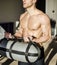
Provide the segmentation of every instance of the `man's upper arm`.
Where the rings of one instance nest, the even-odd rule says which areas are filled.
[[[48,16],[47,17],[46,15],[42,16],[42,17],[41,21],[42,19],[41,24],[43,34],[43,36],[50,37],[51,37],[51,31],[50,20]]]
[[[22,14],[19,19],[19,26],[16,32],[21,33],[22,33],[22,28],[21,24]]]
[[[42,34],[39,38],[32,40],[38,43],[44,43],[48,41],[50,38],[51,40],[51,31],[50,20],[48,16],[46,15],[41,15],[43,14],[40,15],[38,21],[39,19],[38,23],[39,21],[41,25]]]
[[[21,14],[19,19],[20,21],[19,29],[23,29],[22,28],[21,22],[23,21],[21,21],[24,16],[25,13]]]

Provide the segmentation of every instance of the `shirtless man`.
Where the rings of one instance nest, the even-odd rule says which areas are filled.
[[[36,8],[35,3],[38,1],[36,0],[22,0],[23,4],[23,6],[26,10],[25,13],[23,13],[20,17],[20,25],[18,29],[20,29],[13,35],[16,36],[18,38],[19,37],[23,37],[24,41],[25,42],[29,42],[28,36],[34,43],[35,41],[38,45],[39,43],[42,48],[42,44],[45,43],[50,39],[51,39],[51,31],[50,20],[48,16],[38,9]],[[37,62],[36,61],[35,65],[44,65],[44,63],[43,63],[39,62],[41,63]],[[19,65],[23,65],[23,64],[26,65],[31,65],[28,63],[24,63],[22,64],[22,62],[19,62]]]
[[[34,41],[40,44],[41,46],[42,44],[43,43],[47,41],[51,38],[51,31],[50,20],[48,16],[41,11],[39,10],[35,7],[35,2],[36,4],[37,0],[22,0],[23,2],[23,6],[26,10],[25,13],[23,13],[20,17],[20,25],[18,29],[19,29],[18,32],[17,31],[14,35],[17,37],[23,37],[24,41],[27,42],[29,41],[28,37],[33,41]],[[34,40],[33,38],[34,36]]]

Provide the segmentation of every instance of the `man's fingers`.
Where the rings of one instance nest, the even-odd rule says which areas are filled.
[[[12,37],[11,33],[5,32],[5,38],[12,38]]]

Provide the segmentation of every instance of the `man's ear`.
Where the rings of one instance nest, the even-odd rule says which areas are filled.
[[[33,0],[33,3],[36,3],[37,1],[38,0]]]

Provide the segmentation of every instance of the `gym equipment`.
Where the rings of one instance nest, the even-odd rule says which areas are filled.
[[[0,25],[0,40],[4,38],[4,35],[5,31]]]
[[[22,39],[10,39],[2,38],[4,39],[0,40],[0,55],[4,56],[11,59],[24,62],[34,63],[35,62],[39,59],[40,59],[41,53],[40,45],[39,45],[34,42],[33,43],[30,39],[30,42],[26,43],[22,41],[19,41]]]

